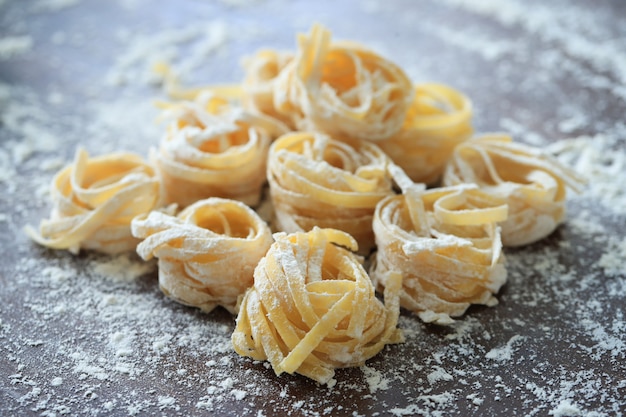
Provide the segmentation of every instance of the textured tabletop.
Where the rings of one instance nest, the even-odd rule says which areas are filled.
[[[0,263],[0,416],[238,415],[243,416],[361,416],[456,415],[618,416],[626,414],[626,111],[626,1],[569,1],[391,0],[387,1],[191,0],[0,0]],[[261,48],[295,50],[295,33],[307,32],[315,21],[332,29],[335,38],[359,41],[401,66],[414,82],[441,82],[460,90],[472,98],[476,132],[507,131],[518,141],[543,148],[588,179],[584,192],[568,194],[568,219],[548,239],[520,248],[505,250],[509,280],[497,296],[498,306],[474,307],[450,326],[425,325],[418,317],[403,310],[399,324],[407,338],[404,344],[388,346],[363,367],[338,370],[332,387],[321,386],[301,376],[276,375],[268,365],[235,355],[230,342],[235,319],[222,308],[206,314],[168,300],[158,289],[156,262],[145,263],[135,254],[112,256],[49,250],[32,243],[22,229],[50,215],[49,184],[55,173],[71,160],[78,145],[95,155],[126,149],[146,155],[162,138],[164,126],[157,123],[157,100],[168,100],[152,65],[167,61],[185,86],[232,83],[242,80],[241,58]]]

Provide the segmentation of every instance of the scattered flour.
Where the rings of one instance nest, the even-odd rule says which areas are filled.
[[[136,256],[71,255],[37,248],[20,232],[24,224],[34,224],[47,213],[47,187],[55,171],[72,158],[74,146],[82,142],[93,155],[123,148],[144,154],[161,139],[156,110],[148,97],[163,98],[153,84],[161,81],[150,66],[166,60],[183,79],[197,85],[231,80],[211,79],[216,61],[226,62],[231,49],[241,42],[259,44],[258,33],[290,38],[300,18],[274,27],[261,6],[293,8],[288,2],[224,0],[208,7],[185,26],[154,21],[147,27],[123,27],[112,21],[109,41],[119,50],[114,63],[101,66],[87,83],[77,78],[71,89],[56,79],[43,90],[22,84],[0,83],[0,243],[11,250],[12,262],[0,265],[0,367],[9,371],[0,378],[0,415],[162,415],[225,414],[233,411],[242,416],[394,415],[399,416],[497,415],[489,412],[519,403],[518,414],[564,416],[622,415],[626,406],[626,322],[622,305],[626,287],[626,239],[626,191],[626,127],[623,122],[626,77],[623,33],[608,33],[601,7],[596,12],[579,5],[549,7],[539,2],[446,0],[442,3],[424,2],[424,10],[458,10],[496,24],[447,26],[428,20],[417,26],[414,20],[393,18],[399,32],[428,34],[443,47],[441,56],[404,57],[418,74],[437,74],[459,64],[444,53],[465,54],[493,67],[494,94],[470,75],[454,81],[475,91],[476,104],[499,101],[512,90],[534,97],[558,96],[559,103],[551,117],[534,112],[535,102],[500,116],[495,108],[476,108],[478,120],[506,130],[522,141],[543,146],[590,181],[585,192],[570,197],[568,222],[545,244],[507,252],[509,279],[496,308],[475,309],[447,328],[434,328],[405,313],[399,318],[408,342],[390,347],[362,368],[339,370],[330,387],[320,387],[297,376],[277,376],[265,365],[236,356],[230,343],[234,319],[223,310],[206,315],[168,300],[158,290],[155,263],[144,263]],[[21,34],[0,37],[0,64],[20,66],[42,42],[35,30],[55,16],[88,5],[80,0],[40,0],[23,10],[0,0],[8,32]],[[49,56],[69,51],[85,53],[86,34],[63,29],[51,34]],[[257,24],[246,28],[215,18],[218,5],[240,12],[261,13]],[[103,2],[103,6],[135,11],[152,4],[143,0]],[[385,18],[386,9],[370,0],[362,5],[363,18]],[[565,80],[580,91],[575,97],[562,97],[558,83]],[[518,81],[519,67],[532,62],[534,77]],[[588,91],[594,88],[609,95],[601,102]],[[536,47],[530,48],[523,37],[531,36]],[[511,365],[522,372],[503,372]],[[98,62],[110,62],[108,53]]]
[[[584,415],[584,413],[574,404],[573,404],[568,400],[564,400],[559,403],[557,407],[549,411],[549,415],[557,417],[572,417]]]
[[[626,275],[626,236],[621,239],[614,237],[610,237],[608,240],[605,253],[603,253],[598,262],[597,265],[602,268],[605,275],[610,276],[622,276]]]
[[[371,367],[365,365],[361,367],[365,378],[368,384],[370,394],[376,393],[379,390],[385,390],[389,389],[390,385],[389,386],[390,381],[385,377],[383,373]]]
[[[107,76],[107,82],[114,86],[129,84],[152,84],[160,82],[161,78],[153,69],[156,64],[165,63],[173,65],[172,71],[179,76],[187,76],[192,71],[206,64],[211,56],[227,45],[229,33],[226,28],[226,24],[222,19],[196,24],[187,25],[183,28],[146,34],[132,35],[125,31],[118,32],[119,40],[127,45],[125,52],[116,58],[116,64]],[[180,55],[182,47],[186,47],[184,60]],[[176,62],[182,62],[179,67]]]
[[[27,35],[22,36],[0,37],[0,61],[7,60],[26,53],[32,49],[34,43],[32,37]]]
[[[137,259],[131,259],[131,255],[126,254],[122,254],[114,257],[107,261],[98,261],[93,266],[93,271],[97,274],[104,276],[114,281],[132,281],[141,276],[151,272],[154,270],[156,265],[153,263],[149,263],[137,262]]]
[[[33,10],[40,12],[51,12],[58,11],[72,7],[76,6],[82,2],[82,0],[37,0],[33,6]]]
[[[514,345],[519,341],[523,341],[524,337],[519,335],[515,335],[507,342],[505,346],[500,347],[491,349],[485,356],[488,359],[494,360],[499,362],[508,361],[512,359],[514,352]]]
[[[593,15],[570,9],[562,9],[560,13],[555,13],[552,7],[541,4],[535,4],[530,8],[526,2],[515,0],[507,0],[495,2],[488,0],[445,0],[446,3],[460,7],[471,12],[492,18],[504,25],[510,26],[517,25],[546,42],[555,43],[568,54],[582,62],[589,63],[597,72],[610,72],[622,86],[626,83],[626,56],[623,52],[623,37],[606,38],[606,34],[598,32],[599,28],[593,21]],[[615,88],[613,92],[626,100],[625,90]],[[597,46],[601,38],[602,47]]]
[[[431,385],[436,383],[440,381],[451,381],[455,378],[454,377],[444,369],[442,367],[436,366],[434,370],[427,375],[427,379],[428,381]]]

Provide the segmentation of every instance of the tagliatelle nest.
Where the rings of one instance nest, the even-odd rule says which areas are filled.
[[[440,84],[428,83],[415,85],[415,98],[408,111],[401,130],[389,139],[376,142],[380,147],[397,165],[401,167],[414,182],[432,184],[438,181],[442,174],[448,161],[457,145],[470,137],[473,131],[471,122],[472,114],[472,105],[468,97],[448,86]]]
[[[364,47],[352,42],[331,42],[331,32],[320,25],[314,25],[309,36],[303,35],[298,36],[298,49],[296,55],[280,72],[273,84],[274,89],[273,96],[275,110],[291,119],[298,130],[323,132],[336,137],[371,140],[384,140],[397,133],[401,128],[414,95],[410,80],[401,68]]]
[[[256,205],[259,201],[265,174],[267,153],[271,139],[289,130],[282,123],[267,116],[259,114],[253,114],[230,104],[228,100],[216,96],[209,92],[204,92],[192,101],[187,101],[167,106],[164,118],[172,120],[167,133],[161,142],[159,150],[151,155],[161,175],[166,193],[166,201],[184,207],[204,198],[213,197],[229,198],[239,200],[249,205]]]
[[[507,208],[503,201],[485,194],[475,186],[466,185],[425,190],[423,186],[413,184],[407,179],[398,178],[404,174],[396,170],[394,174],[405,194],[385,198],[377,207],[373,223],[378,250],[370,275],[379,288],[386,288],[393,273],[400,273],[403,278],[400,296],[402,307],[418,314],[423,321],[449,325],[451,318],[462,315],[471,304],[493,305],[498,302],[493,296],[507,280],[499,228],[495,225],[506,218]]]
[[[381,199],[392,193],[391,182],[386,173],[387,156],[375,145],[364,141],[351,143],[335,140],[321,133],[294,132],[281,137],[272,144],[269,155],[267,176],[270,184],[270,192],[276,216],[276,225],[279,230],[288,232],[307,231],[316,226],[324,228],[335,228],[349,233],[357,240],[362,253],[368,253],[375,243],[371,223],[376,205]]]
[[[357,251],[356,242],[348,235],[337,230],[316,228],[307,233],[275,234],[275,242],[255,270],[254,285],[243,298],[232,339],[237,354],[259,360],[268,360],[276,373],[299,373],[325,385],[333,378],[335,368],[361,365],[388,344],[402,341],[402,333],[396,328],[399,313],[398,296],[400,275],[391,276],[385,295],[385,306],[376,298],[374,288],[359,260],[351,251]]]
[[[136,216],[148,212],[160,205],[162,195],[160,185],[153,168],[137,155],[129,153],[116,153],[90,158],[86,150],[80,149],[76,152],[74,162],[61,170],[54,178],[51,185],[51,196],[53,207],[50,218],[42,221],[38,232],[27,226],[26,231],[33,240],[44,246],[55,249],[66,249],[76,254],[81,249],[89,249],[110,254],[133,250],[139,241],[131,235],[130,222]]]
[[[241,202],[218,198],[211,198],[196,202],[174,217],[158,211],[153,211],[149,215],[136,218],[132,223],[132,232],[136,237],[144,239],[137,247],[138,254],[145,260],[155,257],[159,258],[159,284],[162,291],[168,296],[181,303],[199,308],[208,312],[220,305],[235,314],[238,297],[252,285],[254,268],[270,247],[272,239],[269,227],[254,211]]]
[[[566,212],[566,190],[568,186],[578,191],[584,182],[580,176],[537,148],[513,142],[510,136],[502,134],[491,134],[473,138],[457,147],[446,169],[443,181],[445,185],[468,183],[476,184],[486,193],[505,200],[509,207],[509,215],[506,221],[500,223],[502,230],[502,239],[505,246],[517,246],[531,243],[550,235],[564,219]]]

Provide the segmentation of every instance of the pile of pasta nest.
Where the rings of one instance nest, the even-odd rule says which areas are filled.
[[[74,161],[55,176],[51,190],[53,208],[50,218],[42,221],[38,232],[28,227],[29,236],[42,245],[75,253],[82,249],[111,253],[135,250],[144,259],[158,258],[159,286],[168,297],[208,312],[220,305],[238,317],[231,342],[240,355],[270,362],[276,373],[299,373],[323,384],[332,383],[335,368],[361,365],[388,344],[403,342],[402,330],[397,328],[400,306],[415,313],[426,322],[449,324],[472,304],[493,305],[507,275],[502,247],[525,245],[547,236],[564,220],[566,188],[579,189],[584,180],[540,150],[515,142],[507,134],[473,134],[470,99],[449,86],[431,83],[414,85],[400,67],[357,43],[332,41],[330,30],[316,24],[308,35],[298,35],[296,52],[259,51],[245,62],[245,78],[241,85],[183,89],[169,76],[168,89],[174,101],[161,104],[167,129],[157,149],[152,149],[148,159],[125,152],[92,157],[79,148]],[[266,181],[274,213],[271,228],[252,207],[258,207]],[[362,265],[369,254],[369,270]]]

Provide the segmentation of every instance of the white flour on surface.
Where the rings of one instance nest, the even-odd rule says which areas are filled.
[[[37,0],[33,6],[33,10],[37,12],[50,12],[59,11],[65,9],[70,8],[77,5],[84,0]]]
[[[149,28],[112,23],[102,39],[118,52],[99,57],[101,65],[88,77],[77,62],[62,66],[48,84],[29,85],[0,80],[0,232],[0,242],[12,258],[0,268],[0,369],[10,371],[0,376],[0,412],[17,415],[159,415],[223,414],[235,407],[240,416],[371,415],[374,409],[393,416],[506,415],[599,416],[624,415],[626,383],[626,320],[622,302],[626,293],[626,126],[623,122],[626,73],[623,27],[614,34],[602,25],[606,10],[587,10],[584,6],[552,7],[511,0],[499,2],[448,0],[442,3],[424,2],[425,10],[450,12],[451,8],[495,24],[444,25],[433,20],[420,25],[408,18],[397,20],[397,30],[431,36],[442,54],[436,57],[420,54],[390,56],[420,76],[458,74],[456,56],[468,57],[465,77],[436,79],[467,91],[474,100],[479,125],[483,130],[508,130],[518,140],[542,146],[589,180],[584,193],[569,195],[569,220],[544,244],[506,251],[509,282],[499,296],[500,306],[474,309],[446,329],[428,326],[406,313],[399,318],[407,340],[403,345],[388,346],[362,368],[338,370],[333,385],[324,388],[295,375],[275,377],[267,365],[236,356],[229,341],[235,320],[222,309],[208,315],[166,299],[158,289],[156,262],[145,263],[134,255],[107,256],[48,251],[34,245],[21,231],[26,223],[34,224],[48,215],[48,186],[55,172],[72,159],[75,147],[80,143],[93,155],[126,149],[147,156],[148,149],[158,145],[162,132],[153,101],[165,99],[151,65],[167,60],[186,83],[197,85],[237,82],[242,74],[239,68],[230,79],[213,79],[211,65],[223,64],[227,74],[238,65],[237,45],[293,36],[291,15],[272,28],[263,20],[264,6],[289,13],[296,7],[288,2],[224,0],[208,7],[184,27],[168,20],[151,22]],[[74,52],[89,53],[88,34],[64,28],[46,40],[38,29],[52,17],[88,8],[89,3],[75,0],[36,1],[25,11],[0,0],[1,22],[11,36],[0,38],[0,66],[34,62],[33,51],[45,42],[44,63]],[[386,10],[367,1],[353,18],[385,17]],[[240,13],[247,26],[227,21],[216,12],[219,4]],[[473,59],[492,65],[494,77],[473,77]],[[555,100],[551,115],[536,114],[537,100]],[[136,0],[124,0],[119,7],[135,12],[152,3]],[[317,8],[311,15],[292,17],[298,22],[314,18],[324,22],[333,19]],[[528,103],[501,102],[510,91],[519,91]],[[562,96],[561,81],[578,87],[573,97]],[[596,100],[592,90],[599,89],[610,98],[608,108]],[[533,76],[519,80],[520,65],[532,65]],[[553,352],[555,340],[569,350]],[[513,400],[524,410],[509,409]],[[580,366],[568,369],[561,364],[570,362]],[[525,41],[533,35],[534,49]],[[608,362],[613,373],[602,370]],[[257,21],[247,17],[259,12]],[[388,52],[402,50],[395,44]],[[406,48],[414,44],[400,39]],[[37,25],[24,25],[31,18]]]
[[[161,78],[154,70],[155,65],[161,63],[172,63],[183,62],[182,66],[175,65],[172,69],[176,74],[186,76],[192,71],[205,64],[211,55],[217,52],[226,45],[229,34],[224,21],[217,20],[193,25],[187,25],[183,28],[142,35],[131,36],[126,30],[118,32],[119,41],[129,46],[125,52],[116,57],[116,63],[107,76],[107,82],[114,86],[126,84],[152,84],[160,82]],[[184,50],[185,58],[181,57],[182,47],[192,45],[190,50]]]
[[[509,340],[505,346],[501,347],[494,348],[487,352],[485,356],[488,359],[500,362],[509,361],[511,360],[514,353],[514,349],[513,345],[519,342],[519,343],[523,342],[523,336],[515,335]]]
[[[517,0],[507,0],[495,2],[487,0],[445,0],[449,5],[454,5],[480,15],[489,17],[506,26],[518,26],[527,32],[538,37],[544,42],[558,45],[567,55],[580,61],[588,64],[598,73],[610,73],[615,79],[615,85],[610,88],[611,92],[626,100],[626,56],[623,52],[624,28],[616,35],[605,32],[607,28],[597,24],[595,18],[604,13],[602,9],[580,11],[574,8],[548,6],[536,3],[531,7],[525,2]],[[621,29],[618,24],[616,28]],[[555,13],[558,8],[559,12]]]
[[[31,36],[10,36],[8,37],[0,37],[0,60],[7,60],[28,52],[32,50],[33,44],[33,40]]]

